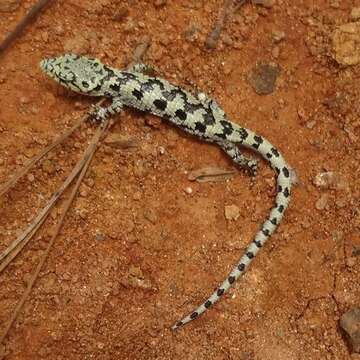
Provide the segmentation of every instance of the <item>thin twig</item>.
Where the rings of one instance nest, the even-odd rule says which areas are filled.
[[[246,1],[247,0],[239,0],[237,4],[235,6],[234,4],[234,0],[225,0],[224,3],[223,9],[221,14],[207,38],[205,42],[205,46],[209,49],[213,49],[215,48],[220,37],[221,31],[222,31],[224,27],[226,22],[231,14],[237,11]]]
[[[13,31],[0,43],[0,54],[4,51],[32,20],[47,4],[50,0],[39,0],[29,11],[17,25]]]
[[[83,166],[81,172],[69,198],[66,202],[58,223],[45,251],[42,256],[36,268],[29,281],[26,289],[13,312],[0,337],[0,345],[2,344],[13,324],[16,320],[21,310],[35,283],[44,264],[47,259],[51,249],[62,227],[64,220],[69,209],[85,175],[96,149],[99,141],[102,135],[106,129],[108,124],[107,120],[102,127],[99,127],[97,131],[82,158],[86,162],[82,162]]]
[[[34,229],[37,228],[38,223],[43,223],[50,211],[54,206],[56,202],[78,174],[81,170],[85,162],[89,156],[89,146],[84,153],[84,155],[77,163],[72,170],[70,174],[55,193],[53,195],[45,206],[38,214],[32,222],[23,233],[8,246],[0,255],[0,261],[9,255],[9,253],[15,249],[19,244],[23,242],[26,244],[31,238],[29,235],[34,232]],[[0,271],[5,268],[0,267]]]
[[[27,161],[27,163],[18,171],[4,184],[0,188],[0,196],[7,192],[20,178],[26,174],[33,165],[41,159],[49,152],[58,145],[68,138],[82,123],[86,120],[87,116],[84,116],[75,123],[72,127],[44,149],[37,155]]]
[[[2,272],[12,261],[21,251],[24,247],[31,239],[44,222],[48,216],[44,216],[38,221],[30,232],[27,232],[27,235],[25,235],[22,242],[11,251],[9,253],[5,258],[4,260],[0,262],[0,275]]]

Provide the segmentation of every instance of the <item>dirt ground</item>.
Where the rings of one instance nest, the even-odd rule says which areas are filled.
[[[200,89],[214,97],[234,121],[267,137],[282,153],[299,177],[299,185],[294,186],[290,206],[279,228],[254,261],[246,274],[222,300],[205,315],[179,331],[171,332],[170,326],[206,298],[226,276],[267,215],[274,198],[274,174],[266,162],[261,160],[259,174],[254,178],[239,170],[231,181],[200,183],[188,181],[188,172],[206,166],[233,169],[233,164],[217,147],[202,143],[152,116],[129,110],[119,117],[110,133],[134,138],[139,146],[125,150],[103,143],[97,152],[85,181],[31,296],[0,352],[4,359],[229,359],[251,360],[360,359],[360,354],[351,354],[338,320],[348,309],[360,305],[360,215],[359,208],[360,66],[340,66],[332,57],[331,35],[336,26],[350,21],[350,12],[360,1],[278,0],[269,8],[246,4],[234,15],[223,31],[217,49],[205,50],[204,41],[219,14],[221,2],[200,0],[152,1],[69,0],[53,2],[0,59],[0,182],[4,181],[28,159],[36,154],[78,119],[95,100],[66,92],[42,74],[37,63],[43,58],[71,51],[94,56],[113,66],[124,67],[138,42],[145,36],[150,36],[152,44],[144,60],[155,67],[158,75],[190,89]],[[87,124],[47,158],[0,200],[0,250],[4,249],[29,222],[66,177],[95,130]],[[4,326],[22,293],[50,237],[59,214],[59,207],[23,252],[0,276],[0,326]],[[273,92],[267,95],[257,95],[248,80],[252,68],[259,62],[274,62],[282,68]],[[14,11],[0,13],[0,34],[3,38],[35,1],[22,1]],[[229,204],[239,207],[238,220],[226,220],[224,210]],[[332,178],[320,182],[323,172]]]

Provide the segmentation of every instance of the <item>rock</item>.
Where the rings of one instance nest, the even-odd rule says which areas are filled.
[[[360,7],[355,7],[353,8],[352,8],[350,16],[351,20],[355,21],[360,19]]]
[[[229,206],[225,206],[225,218],[228,220],[236,220],[238,219],[240,215],[240,212],[239,208],[235,205],[227,205]]]
[[[340,324],[341,328],[345,331],[348,336],[353,352],[360,353],[360,308],[353,308],[343,314],[340,320]]]
[[[116,133],[110,133],[106,138],[104,142],[108,145],[115,148],[125,149],[130,148],[137,147],[139,146],[139,142],[135,139],[128,136],[123,135]]]
[[[113,19],[118,22],[122,22],[129,14],[129,9],[125,6],[121,6],[123,7],[118,8],[115,12]]]
[[[34,175],[30,173],[27,175],[27,179],[31,182],[33,182],[35,179]]]
[[[330,197],[326,194],[322,194],[320,198],[316,201],[315,205],[316,209],[321,211],[325,209],[328,204],[329,198]]]
[[[193,190],[191,187],[186,187],[184,190],[186,194],[190,194],[188,195],[192,194]]]
[[[140,288],[146,290],[150,290],[150,289],[154,290],[156,288],[154,284],[148,279],[146,279],[140,267],[134,266],[135,265],[130,265],[127,277],[121,279],[120,283],[125,287]]]
[[[286,36],[284,31],[274,30],[273,30],[271,34],[272,40],[275,42],[273,43],[278,43],[285,39]]]
[[[340,64],[348,66],[349,65],[357,65],[360,61],[360,22],[354,22],[341,25],[334,31],[332,36],[333,48],[333,56],[336,61]]]
[[[16,10],[20,5],[21,1],[19,0],[0,0],[0,12],[11,12]]]
[[[318,173],[313,181],[314,185],[315,185],[320,188],[327,189],[331,188],[334,189],[345,189],[347,186],[345,181],[338,173],[331,171],[327,171],[329,172]]]
[[[250,85],[254,88],[255,92],[260,95],[264,95],[272,93],[274,89],[277,77],[280,73],[280,68],[277,64],[271,63],[258,63],[252,70],[248,77]]]
[[[96,241],[104,241],[106,239],[106,235],[100,232],[96,232],[95,237]]]
[[[42,166],[42,170],[50,175],[55,173],[56,169],[55,164],[51,161],[47,159],[43,162]]]

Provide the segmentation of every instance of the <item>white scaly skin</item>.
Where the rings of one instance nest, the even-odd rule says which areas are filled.
[[[271,210],[269,215],[239,261],[224,281],[208,299],[188,315],[174,325],[171,329],[176,329],[193,320],[203,313],[221,298],[235,282],[246,270],[260,249],[278,226],[289,203],[291,186],[290,168],[276,148],[264,138],[228,120],[224,112],[215,101],[201,93],[196,96],[177,86],[171,84],[163,79],[143,75],[141,66],[137,66],[127,71],[121,71],[102,64],[99,60],[71,54],[67,54],[62,56],[43,60],[40,65],[43,71],[62,85],[72,90],[85,95],[106,97],[112,99],[112,104],[106,108],[95,108],[94,117],[100,121],[112,114],[120,112],[124,106],[132,107],[161,117],[203,140],[216,143],[232,158],[235,163],[253,173],[256,172],[257,162],[241,154],[238,146],[249,148],[259,153],[266,159],[277,174],[277,192],[274,206]]]

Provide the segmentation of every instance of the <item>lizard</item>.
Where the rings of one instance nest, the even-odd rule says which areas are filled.
[[[84,95],[110,98],[111,104],[106,107],[95,107],[92,112],[94,119],[101,122],[109,116],[121,112],[125,106],[137,109],[161,117],[185,131],[205,141],[217,144],[238,166],[245,169],[251,173],[256,175],[257,165],[257,160],[244,155],[239,148],[243,147],[255,151],[268,161],[277,176],[276,195],[274,204],[269,214],[239,260],[218,288],[199,306],[186,316],[172,326],[173,331],[197,318],[215,304],[244,273],[259,251],[280,223],[290,200],[292,183],[291,176],[291,169],[279,151],[265,138],[229,120],[225,113],[215,100],[202,93],[194,94],[161,78],[145,75],[146,64],[137,64],[127,70],[121,70],[105,65],[98,59],[72,54],[65,54],[57,57],[43,59],[40,64],[41,69],[50,77],[65,87],[76,92]]]

